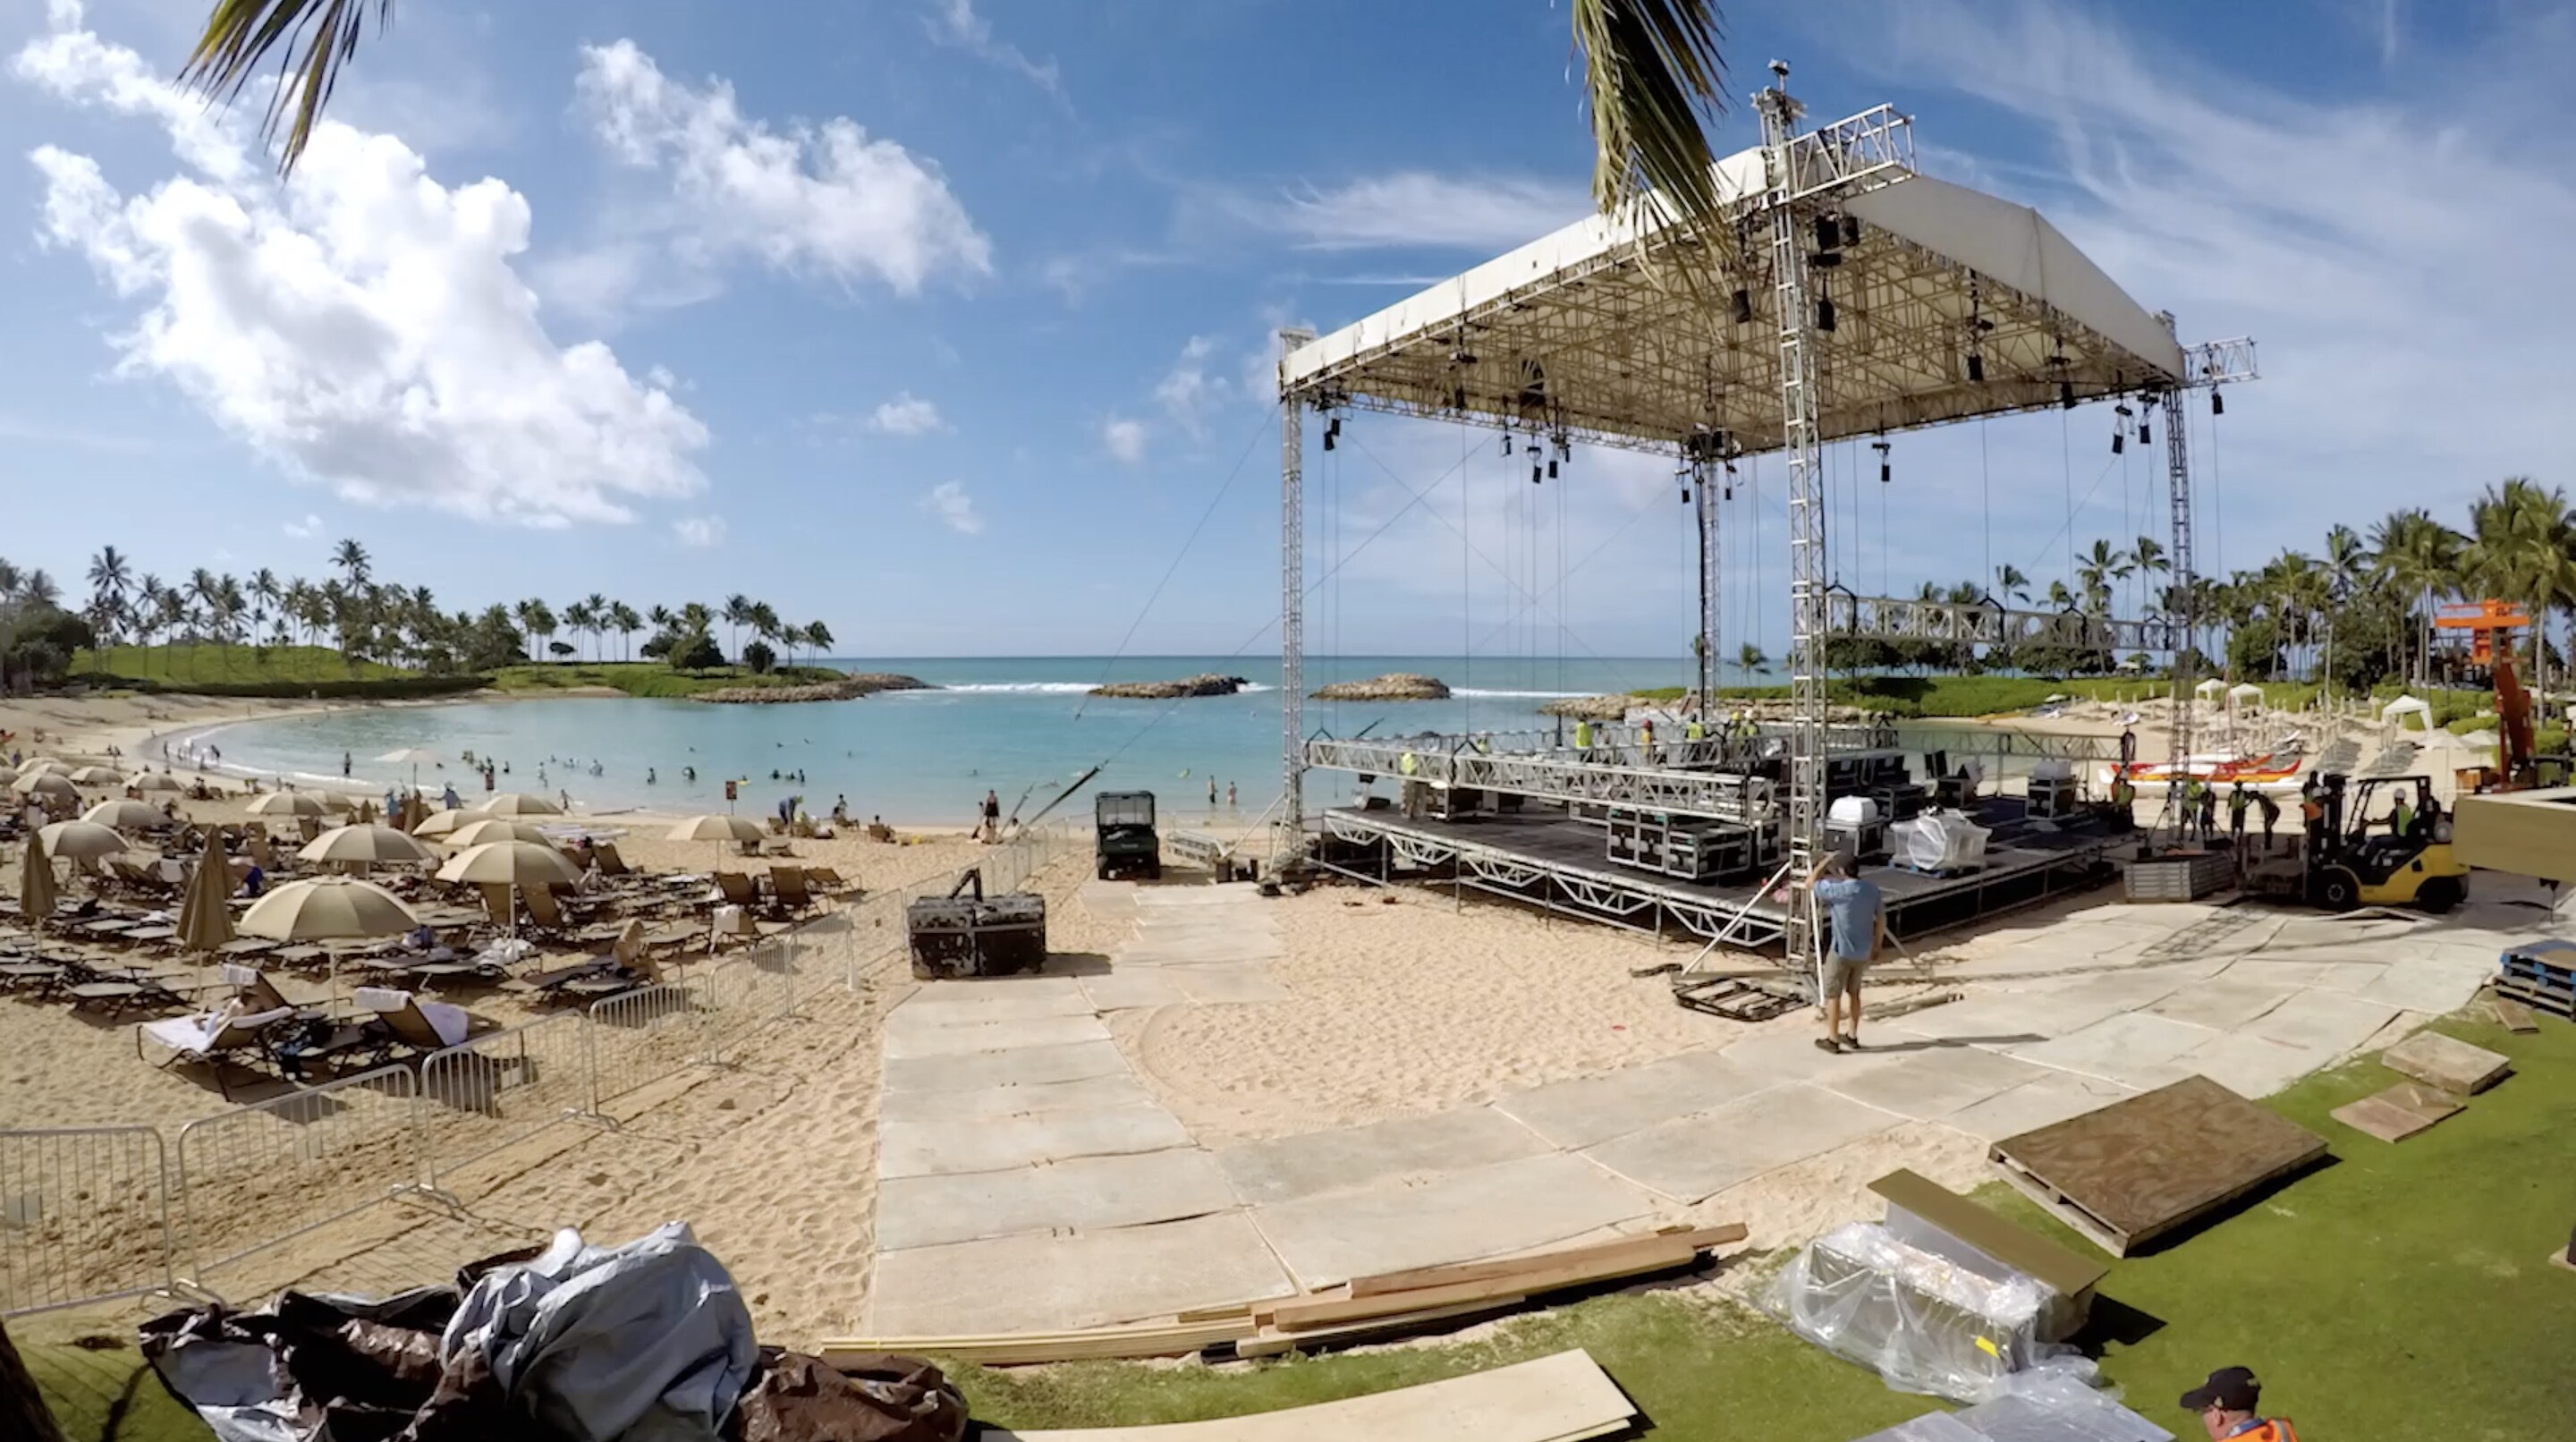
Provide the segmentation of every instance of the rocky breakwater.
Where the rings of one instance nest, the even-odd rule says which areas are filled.
[[[884,691],[937,689],[916,678],[893,673],[853,673],[831,681],[803,685],[752,687],[727,687],[698,693],[690,699],[711,704],[777,704],[855,699]]]
[[[1332,683],[1313,692],[1311,698],[1325,700],[1392,701],[1443,700],[1451,698],[1451,690],[1443,681],[1430,676],[1411,673],[1389,673],[1372,678]]]
[[[1088,694],[1097,697],[1140,699],[1174,699],[1178,698],[1234,695],[1248,684],[1247,678],[1204,674],[1177,680],[1111,683],[1092,688]]]

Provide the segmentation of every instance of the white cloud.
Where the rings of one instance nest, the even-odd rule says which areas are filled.
[[[1205,410],[1223,400],[1228,388],[1222,377],[1210,376],[1206,364],[1215,349],[1214,339],[1204,335],[1192,337],[1186,342],[1174,366],[1155,387],[1154,397],[1181,427],[1194,436],[1201,432],[1201,417]]]
[[[907,392],[899,392],[895,398],[877,406],[866,423],[869,429],[886,434],[915,436],[942,430],[945,424],[934,402],[914,397]]]
[[[1016,46],[995,40],[990,22],[975,12],[972,0],[938,0],[927,22],[932,38],[939,43],[964,49],[987,61],[1020,74],[1058,100],[1066,99],[1055,60],[1033,61]]]
[[[1112,415],[1103,421],[1101,429],[1103,442],[1110,454],[1119,461],[1132,465],[1142,461],[1149,431],[1143,422]]]
[[[1241,217],[1286,233],[1303,247],[1326,250],[1416,246],[1460,249],[1489,254],[1514,248],[1584,216],[1592,207],[1588,191],[1579,184],[1522,176],[1446,176],[1420,171],[1403,171],[1354,181],[1332,189],[1304,188],[1267,203],[1234,203]]]
[[[707,267],[735,253],[752,255],[783,272],[827,278],[847,287],[871,281],[910,296],[944,273],[980,275],[991,271],[991,248],[934,164],[842,117],[780,131],[740,113],[730,83],[718,78],[699,88],[669,78],[630,40],[584,48],[575,90],[597,133],[623,163],[665,175],[679,210],[672,254],[686,265]],[[591,276],[593,284],[614,283],[615,276]]]
[[[324,526],[319,516],[307,513],[300,521],[289,521],[282,526],[283,533],[291,538],[302,539],[311,539],[322,534]]]
[[[673,522],[672,529],[682,544],[692,547],[711,547],[722,543],[727,533],[727,524],[720,516],[686,516]]]
[[[959,482],[947,482],[934,487],[921,500],[922,507],[934,514],[951,529],[962,534],[973,535],[983,532],[984,521],[971,497]]]
[[[480,519],[543,526],[632,519],[631,499],[691,496],[705,485],[690,455],[708,442],[707,429],[662,388],[636,382],[601,343],[558,347],[538,321],[536,298],[511,265],[527,244],[531,219],[526,199],[493,178],[450,190],[428,175],[421,157],[395,139],[324,121],[290,184],[278,185],[237,128],[158,79],[135,52],[80,29],[80,6],[56,0],[53,31],[18,52],[15,73],[62,100],[158,121],[187,170],[133,196],[119,193],[92,158],[42,144],[30,156],[44,183],[40,238],[81,253],[118,296],[143,304],[131,329],[111,336],[124,374],[168,380],[222,427],[291,472],[325,481],[341,497],[376,505],[422,504]]]

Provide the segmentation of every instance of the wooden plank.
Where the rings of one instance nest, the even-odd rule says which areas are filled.
[[[1729,1223],[1705,1227],[1661,1232],[1510,1258],[1426,1267],[1355,1278],[1348,1284],[1346,1296],[1359,1298],[1510,1277],[1542,1269],[1576,1263],[1594,1255],[1612,1253],[1644,1240],[1688,1238],[1696,1251],[1741,1242],[1749,1235],[1744,1223]]]
[[[2332,1111],[2330,1116],[2382,1141],[2395,1143],[2424,1130],[2462,1110],[2462,1106],[2435,1089],[2408,1083],[2401,1083]]]
[[[2503,995],[2491,994],[2488,1000],[2498,1022],[2508,1030],[2515,1033],[2532,1033],[2540,1030],[2532,1010],[2519,1002]]]
[[[1128,1427],[1010,1433],[988,1428],[984,1435],[993,1442],[1338,1442],[1348,1438],[1375,1442],[1572,1442],[1614,1434],[1631,1426],[1636,1407],[1584,1352],[1576,1350],[1432,1383],[1308,1406],[1220,1419]]]
[[[2194,1076],[2057,1124],[1997,1141],[1988,1154],[2003,1176],[2116,1256],[2325,1155],[2325,1139],[2203,1077]]]
[[[1438,1323],[1486,1315],[1520,1305],[1525,1299],[1515,1295],[1441,1308],[1358,1321],[1335,1327],[1293,1332],[1267,1327],[1257,1336],[1235,1342],[1235,1356],[1250,1359],[1304,1350],[1318,1350],[1419,1331]]]
[[[1258,1330],[1248,1315],[1238,1314],[1230,1319],[1053,1333],[827,1339],[816,1350],[829,1366],[858,1353],[933,1354],[990,1365],[1012,1365],[1079,1360],[1124,1360],[1185,1355],[1250,1337]]]
[[[1523,1298],[1619,1278],[1689,1266],[1701,1250],[1682,1238],[1648,1238],[1578,1260],[1546,1268],[1371,1297],[1326,1298],[1278,1303],[1272,1313],[1272,1325],[1282,1331],[1305,1331],[1380,1317],[1508,1298]]]
[[[1908,1169],[1900,1169],[1870,1182],[1869,1189],[1886,1200],[1891,1210],[1910,1213],[1947,1236],[2010,1269],[2033,1277],[2063,1297],[2078,1298],[2100,1283],[2108,1268]]]
[[[2511,1070],[2509,1057],[2432,1031],[2424,1030],[2382,1053],[2383,1065],[2401,1074],[2460,1095],[2472,1095],[2498,1082]]]

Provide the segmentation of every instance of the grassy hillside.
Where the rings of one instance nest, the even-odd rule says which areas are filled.
[[[681,672],[657,662],[601,663],[573,662],[511,665],[489,675],[432,675],[370,661],[351,662],[331,648],[304,646],[201,645],[117,646],[76,654],[71,675],[76,679],[142,690],[200,694],[299,697],[311,695],[382,698],[452,694],[485,688],[524,694],[606,687],[637,697],[678,698],[725,687],[761,688],[837,680],[841,672],[815,667],[782,667],[765,676],[729,669]]]
[[[369,661],[349,662],[335,649],[315,646],[260,647],[219,644],[153,646],[122,645],[75,653],[70,673],[76,677],[101,673],[177,691],[192,683],[314,683],[406,677],[415,673]]]
[[[491,677],[492,688],[506,692],[534,693],[603,687],[646,698],[683,698],[707,691],[732,688],[761,689],[836,680],[844,673],[827,668],[782,666],[765,675],[727,669],[678,671],[657,662],[595,663],[523,664],[502,668]]]

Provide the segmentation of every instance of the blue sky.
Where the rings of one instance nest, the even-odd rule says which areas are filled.
[[[206,0],[0,0],[0,315],[1,554],[77,585],[88,554],[112,541],[149,570],[323,575],[333,539],[362,538],[385,578],[431,585],[445,606],[602,591],[641,605],[746,592],[833,627],[849,655],[1098,653],[1149,652],[1264,652],[1276,606],[1276,430],[1267,383],[1271,335],[1283,322],[1335,327],[1582,213],[1590,157],[1560,5],[1537,0],[1365,3],[560,0],[526,7],[411,0],[343,80],[331,130],[283,190],[241,133],[165,90]],[[2512,472],[2566,482],[2569,282],[2556,260],[2576,207],[2558,152],[2576,14],[2519,0],[2321,0],[2145,6],[1914,2],[1729,6],[1737,91],[1778,54],[1819,119],[1889,101],[1914,115],[1925,169],[2037,204],[2147,306],[2175,310],[2185,339],[2255,334],[2266,373],[2219,421],[2204,555],[2233,566],[2415,503],[2455,521],[2481,486]],[[1661,465],[1585,454],[1538,515],[1500,458],[1457,460],[1492,437],[1372,419],[1315,479],[1319,556],[1340,561],[1320,622],[1350,652],[1530,651],[1682,656],[1690,629],[1683,511]],[[1864,451],[1843,571],[1855,590],[1966,578],[2007,560],[2043,580],[2063,574],[2069,496],[2077,542],[2163,530],[2144,464],[2107,454],[2108,412],[2090,409],[1902,438],[1883,493]],[[1755,511],[1777,542],[1776,473],[1731,506],[1725,643],[1783,644],[1782,562],[1751,545]],[[1751,143],[1741,106],[1720,140]]]

